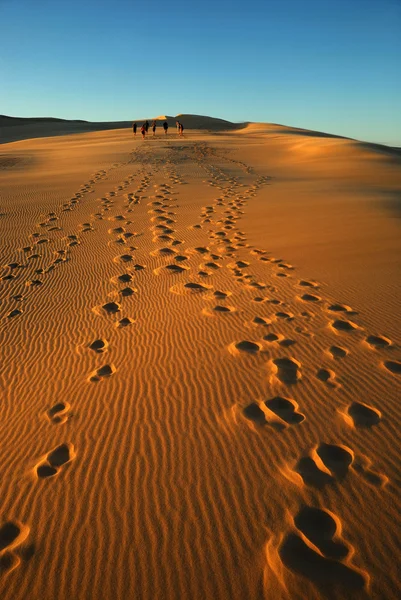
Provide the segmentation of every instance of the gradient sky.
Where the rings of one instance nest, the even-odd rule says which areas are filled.
[[[362,139],[401,146],[401,0],[133,0],[0,0],[0,113],[15,116],[48,116],[94,120],[126,120],[163,114],[192,113],[215,116],[235,121],[243,120],[273,122],[319,130]]]

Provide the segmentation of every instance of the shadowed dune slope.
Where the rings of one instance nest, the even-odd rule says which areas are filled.
[[[6,143],[26,139],[56,136],[114,129],[127,128],[131,127],[132,121],[104,122],[90,122],[82,120],[69,120],[54,118],[23,118],[0,115],[0,143]],[[136,119],[139,126],[147,120],[151,123],[155,118],[159,123],[159,127],[166,119],[170,127],[175,128],[177,120],[182,120],[185,125],[185,129],[195,129],[213,131],[220,131],[235,130],[244,127],[245,123],[234,123],[221,119],[199,115],[181,114],[175,117],[166,115]]]
[[[88,132],[115,129],[126,128],[131,126],[131,122],[91,122],[80,120],[69,120],[53,118],[25,118],[11,117],[0,115],[0,144],[27,139],[58,136]]]

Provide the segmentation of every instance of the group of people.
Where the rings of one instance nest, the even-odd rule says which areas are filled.
[[[144,140],[148,133],[150,125],[148,119],[142,125],[140,131]],[[176,123],[177,131],[178,135],[183,136],[184,127],[182,123],[177,120]],[[163,127],[165,135],[167,135],[169,126],[167,120],[163,122]],[[157,122],[155,119],[152,123],[152,128],[153,136],[157,135],[156,134],[156,130]],[[136,136],[137,130],[137,123],[133,121],[132,127],[133,131],[133,135]]]

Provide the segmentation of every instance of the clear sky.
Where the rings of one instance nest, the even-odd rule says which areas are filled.
[[[164,114],[191,113],[209,115],[236,121],[246,120],[281,123],[401,146],[401,0],[170,0],[0,0],[0,113],[15,116],[49,116],[95,120],[127,120]]]

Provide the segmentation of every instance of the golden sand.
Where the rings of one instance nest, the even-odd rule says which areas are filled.
[[[185,129],[185,137],[159,135],[144,142],[126,129],[14,142],[0,146],[1,177],[0,448],[0,596],[5,600],[149,600],[373,598],[397,598],[401,581],[398,565],[400,538],[400,427],[401,337],[399,315],[401,250],[399,189],[401,184],[400,154],[395,150],[273,125],[254,124],[237,131],[204,132]]]

